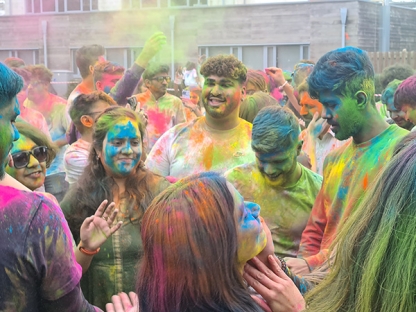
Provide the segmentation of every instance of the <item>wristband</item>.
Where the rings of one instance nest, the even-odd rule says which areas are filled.
[[[283,88],[288,82],[286,79],[285,83],[280,86],[280,88],[282,88],[283,90]]]
[[[79,248],[80,252],[86,255],[91,256],[96,254],[100,251],[100,247],[93,251],[88,250],[83,247],[84,246],[79,246]]]

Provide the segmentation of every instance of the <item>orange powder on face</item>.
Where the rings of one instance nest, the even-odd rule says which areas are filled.
[[[300,113],[301,115],[305,115],[309,113],[313,114],[317,111],[320,115],[322,112],[323,105],[317,100],[311,98],[308,92],[302,92],[302,96],[300,101],[301,109]],[[307,105],[310,107],[310,111],[304,106]]]

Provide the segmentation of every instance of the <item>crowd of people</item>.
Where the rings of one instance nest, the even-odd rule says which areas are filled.
[[[301,60],[290,73],[276,67],[259,70],[249,69],[233,55],[221,55],[200,59],[175,69],[152,60],[161,50],[167,39],[163,33],[155,33],[146,43],[133,65],[127,69],[104,58],[104,47],[94,44],[80,48],[75,55],[82,80],[65,99],[54,94],[51,71],[42,64],[26,66],[22,60],[10,57],[0,64],[0,272],[0,311],[107,311],[111,312],[254,311],[280,312],[293,311],[416,311],[415,237],[412,232],[416,224],[416,130],[416,78],[414,70],[402,65],[386,68],[379,79],[383,89],[377,102],[374,69],[366,52],[358,48],[348,47],[329,51],[316,62]]]

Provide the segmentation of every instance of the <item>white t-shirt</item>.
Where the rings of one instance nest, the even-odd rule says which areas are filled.
[[[82,139],[78,139],[78,140],[68,147],[65,153],[64,158],[64,163],[66,175],[65,179],[68,183],[72,184],[78,181],[79,177],[83,174],[85,168],[88,164],[88,160],[90,147],[90,143]]]
[[[153,147],[146,161],[146,166],[155,173],[164,176],[171,176],[177,178],[182,178],[192,174],[208,171],[214,171],[221,174],[233,167],[255,161],[255,155],[251,148],[251,136],[252,124],[242,119],[237,127],[230,130],[222,131],[209,128],[206,124],[205,117],[201,117],[191,122],[180,124],[172,128],[163,134]]]

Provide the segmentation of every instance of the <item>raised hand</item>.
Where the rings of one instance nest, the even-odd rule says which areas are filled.
[[[94,215],[85,219],[81,226],[80,232],[81,246],[88,250],[93,251],[97,249],[115,232],[121,227],[122,221],[118,222],[114,226],[113,223],[117,215],[118,211],[115,207],[114,201],[107,206],[108,201],[104,200],[100,205]]]
[[[293,282],[283,271],[280,266],[280,264],[274,255],[270,255],[268,258],[269,263],[268,267],[258,259],[254,258],[247,263],[245,267],[243,276],[247,283],[252,287],[262,296],[264,300],[256,296],[252,296],[255,301],[267,312],[294,312],[303,311],[305,308],[305,302],[301,294],[296,286]]]
[[[166,36],[162,33],[164,32],[157,32],[154,34],[146,41],[142,51],[138,57],[137,56],[136,62],[138,65],[145,68],[150,60],[160,51],[166,43]]]
[[[118,295],[116,295],[112,296],[112,303],[110,303],[106,304],[106,311],[109,312],[137,312],[138,310],[138,298],[136,293],[132,292],[131,291],[127,297],[127,294],[123,292]]]
[[[286,81],[286,80],[284,77],[282,69],[274,67],[270,67],[265,69],[265,72],[276,82],[278,86],[282,86]]]
[[[311,136],[315,139],[318,138],[322,139],[322,138],[328,131],[330,127],[330,126],[325,119],[321,118],[319,118],[319,113],[317,112],[316,111],[311,121],[308,126],[308,131]]]

